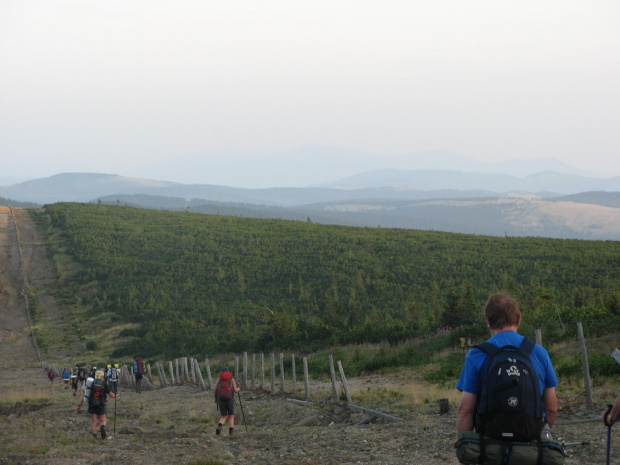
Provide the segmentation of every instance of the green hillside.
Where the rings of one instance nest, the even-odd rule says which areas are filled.
[[[489,294],[505,289],[521,302],[524,312],[524,334],[533,336],[533,328],[543,328],[546,341],[574,335],[574,322],[581,321],[589,334],[603,334],[620,330],[620,242],[477,236],[407,230],[357,228],[278,220],[263,220],[214,215],[147,210],[120,206],[63,203],[44,207],[61,242],[49,248],[53,253],[69,253],[82,267],[73,278],[82,293],[92,293],[81,301],[92,303],[91,315],[109,311],[115,321],[136,323],[135,328],[121,334],[133,337],[130,343],[116,351],[115,356],[131,355],[138,350],[145,357],[159,354],[200,353],[207,354],[287,348],[310,350],[332,345],[365,342],[393,342],[427,335],[443,327],[466,326],[455,333],[487,334],[479,314]]]

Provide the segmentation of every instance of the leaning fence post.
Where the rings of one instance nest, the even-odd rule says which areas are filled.
[[[343,386],[344,391],[347,398],[348,404],[353,404],[349,391],[348,386],[344,372],[343,365],[342,367],[341,361],[337,362]]]
[[[264,353],[261,352],[260,357],[260,388],[261,390],[264,389]]]
[[[334,397],[334,401],[338,402],[339,398],[338,392],[336,384],[336,379],[334,365],[333,360],[333,356],[330,354],[328,357],[329,360],[330,374],[332,385]]]
[[[165,385],[168,385],[168,382],[165,371],[165,368],[163,364],[159,364],[161,371],[163,379]]]
[[[589,371],[589,367],[583,331],[581,322],[577,323],[578,336],[580,341],[584,380],[585,387],[586,401],[588,408],[591,408],[593,405],[593,399],[590,381]]]
[[[197,360],[198,359],[193,359],[194,368],[199,385],[202,389],[203,391],[207,390],[201,373],[199,364]]]
[[[179,360],[177,357],[175,360],[176,376],[176,380],[177,384],[181,384],[181,380],[179,374]]]

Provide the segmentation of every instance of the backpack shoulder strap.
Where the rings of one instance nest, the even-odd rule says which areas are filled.
[[[471,348],[476,348],[484,352],[490,356],[492,356],[500,350],[500,348],[488,342],[483,342],[483,343],[476,345],[475,345]]]
[[[519,350],[525,354],[529,357],[533,350],[535,346],[535,342],[530,339],[526,338],[524,338],[524,339],[521,346]]]

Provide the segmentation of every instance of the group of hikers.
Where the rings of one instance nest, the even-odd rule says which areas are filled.
[[[107,438],[107,400],[108,396],[114,399],[118,399],[118,384],[120,372],[118,364],[109,364],[105,367],[99,368],[94,366],[87,370],[85,362],[72,369],[65,367],[62,372],[65,388],[72,387],[74,397],[79,392],[84,392],[80,396],[76,409],[77,414],[81,412],[82,406],[86,403],[88,407],[88,413],[91,417],[90,433],[94,438],[98,437],[98,428],[102,439]],[[239,393],[240,389],[228,368],[223,366],[215,390],[215,402],[221,415],[215,435],[220,435],[223,427],[227,422],[229,427],[229,435],[233,435],[234,425],[235,394]],[[141,357],[136,357],[133,363],[133,373],[135,380],[135,392],[141,395],[144,365]],[[48,372],[48,376],[52,384],[56,373],[51,367]]]
[[[494,294],[488,300],[483,314],[491,336],[486,342],[474,346],[468,351],[456,387],[461,393],[456,422],[456,450],[460,465],[508,463],[547,465],[563,463],[565,454],[561,444],[554,440],[552,431],[558,412],[556,389],[558,380],[548,352],[541,346],[517,333],[522,316],[518,303],[507,294]],[[106,396],[117,398],[118,365],[108,365],[107,369],[92,369],[86,379],[80,367],[69,376],[63,369],[63,379],[77,390],[84,386],[85,392],[77,407],[79,413],[83,402],[88,402],[88,411],[92,418],[91,434],[97,438],[97,420],[100,424],[101,437],[106,438]],[[233,434],[235,423],[235,395],[240,389],[228,367],[222,367],[214,394],[216,404],[221,415],[215,433],[220,435],[225,424],[228,423],[229,435]],[[602,421],[609,428],[620,419],[620,394],[615,403],[602,413]],[[141,394],[142,360],[136,358],[133,369],[136,381],[136,392]]]
[[[461,393],[456,422],[456,452],[460,465],[514,463],[528,465],[562,464],[566,455],[561,444],[554,440],[551,430],[557,418],[558,406],[556,391],[558,380],[548,353],[544,348],[518,333],[522,315],[518,303],[507,294],[494,294],[488,300],[483,314],[491,336],[486,342],[473,346],[468,352],[456,387]],[[609,428],[620,418],[620,394],[615,403],[602,413],[602,421]],[[608,429],[607,464],[609,459],[610,429]]]

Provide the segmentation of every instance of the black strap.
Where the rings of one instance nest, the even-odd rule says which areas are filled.
[[[484,435],[482,432],[479,432],[479,436],[480,446],[479,451],[480,449],[478,463],[480,464],[484,464],[487,458],[485,454],[486,450],[486,443]]]
[[[540,437],[537,439],[538,451],[537,461],[536,465],[542,465],[543,457],[543,443],[541,438]]]

